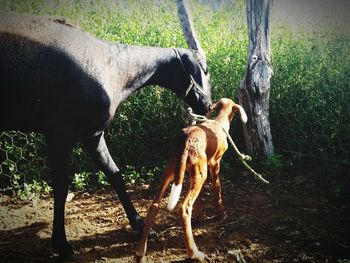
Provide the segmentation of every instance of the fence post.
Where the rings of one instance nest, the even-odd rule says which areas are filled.
[[[273,154],[274,150],[270,128],[269,115],[269,107],[270,79],[273,72],[270,62],[270,17],[272,0],[246,0],[246,8],[248,29],[249,41],[247,69],[244,78],[241,83],[239,94],[239,101],[247,113],[248,117],[248,121],[244,128],[244,134],[246,146],[248,153],[254,156],[262,156],[267,157]]]

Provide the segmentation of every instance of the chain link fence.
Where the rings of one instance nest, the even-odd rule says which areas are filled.
[[[22,187],[23,183],[30,182],[34,180],[46,180],[47,169],[45,144],[43,142],[43,136],[32,133],[31,134],[12,131],[8,132],[0,132],[0,187],[2,191],[7,190],[18,189]]]
[[[350,167],[350,50],[349,46],[350,40],[348,36],[336,34],[325,30],[326,33],[307,37],[303,35],[296,37],[286,34],[274,36],[273,59],[274,75],[272,81],[270,104],[270,118],[275,147],[277,151],[299,154],[332,163],[346,164]]]
[[[296,152],[331,161],[329,165],[333,162],[349,163],[350,157],[350,117],[349,112],[350,90],[342,88],[321,90],[316,88],[306,90],[302,87],[289,86],[279,87],[273,86],[270,105],[271,124],[275,147],[277,152]],[[122,169],[131,164],[135,168],[162,166],[166,160],[177,132],[184,126],[181,109],[182,103],[172,94],[160,88],[152,88],[143,90],[124,103],[118,111],[114,120],[106,132],[106,138],[110,151],[116,162]],[[19,189],[26,183],[43,180],[50,182],[47,164],[47,151],[44,136],[38,134],[15,132],[0,132],[0,190],[11,189]],[[96,171],[91,161],[79,145],[74,151],[72,157],[72,169],[76,174],[85,171]],[[279,69],[275,66],[275,74]],[[233,132],[240,132],[234,129]]]
[[[184,125],[184,121],[182,113],[183,103],[168,91],[158,87],[147,88],[134,95],[120,106],[114,120],[105,132],[105,137],[111,154],[114,158],[117,165],[124,169],[128,166],[132,166],[136,169],[147,168],[152,168],[163,165],[167,158],[167,156],[177,133]],[[26,184],[43,181],[50,182],[51,180],[48,174],[47,149],[44,136],[40,134],[10,131],[10,132],[0,132],[0,191],[21,189]],[[84,150],[83,145],[79,144],[75,148],[72,155],[71,169],[73,173],[78,174],[85,172],[89,172],[93,173],[97,171],[91,160]]]

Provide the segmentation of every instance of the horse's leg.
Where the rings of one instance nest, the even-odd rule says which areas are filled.
[[[119,169],[116,165],[111,156],[109,152],[104,138],[103,133],[102,133],[97,136],[89,139],[83,142],[88,152],[93,159],[96,164],[104,173],[114,189],[115,189],[126,213],[131,226],[138,236],[142,233],[144,223],[141,217],[137,212],[129,198],[125,188],[125,183],[122,177]]]
[[[72,140],[56,135],[51,134],[46,136],[48,151],[49,165],[53,180],[54,206],[53,231],[52,232],[52,242],[53,248],[58,249],[60,258],[67,258],[73,254],[72,246],[67,242],[64,223],[65,203],[68,191],[69,173],[69,166],[70,158],[74,143]]]

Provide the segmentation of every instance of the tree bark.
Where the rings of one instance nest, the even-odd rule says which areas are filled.
[[[205,55],[204,51],[201,46],[198,39],[194,28],[193,21],[190,9],[188,0],[179,0],[177,1],[178,13],[179,17],[182,28],[186,41],[188,44],[189,48],[199,51],[204,58],[206,58]]]
[[[239,95],[239,101],[246,111],[248,117],[248,121],[244,128],[244,135],[246,147],[249,154],[254,156],[265,157],[271,156],[274,152],[272,137],[270,129],[269,112],[270,79],[273,73],[270,61],[270,17],[272,4],[272,0],[246,0],[246,7],[249,42],[247,70],[241,84]]]

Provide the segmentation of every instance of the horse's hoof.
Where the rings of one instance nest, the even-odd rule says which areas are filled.
[[[78,259],[76,255],[74,253],[72,248],[70,244],[67,243],[66,245],[60,248],[58,248],[58,258],[57,256],[58,261],[63,262],[76,262]]]
[[[156,231],[151,228],[149,232],[149,239],[153,239],[158,237],[158,233]]]
[[[144,224],[144,222],[143,221],[139,221],[133,228],[133,232],[134,232],[137,239],[138,241],[141,238],[143,230]],[[151,228],[150,227],[149,234],[148,238],[150,239],[153,239],[158,237],[158,233]]]
[[[144,256],[139,256],[135,255],[133,259],[133,263],[147,263],[146,257]]]
[[[149,234],[148,238],[150,239],[154,239],[158,237],[158,233],[151,228],[149,232]],[[143,232],[142,228],[141,230],[135,230],[133,231],[135,235],[137,240],[139,240],[141,238],[142,234],[142,230]]]
[[[61,262],[81,262],[81,256],[77,255],[73,253],[73,254],[68,255],[63,257],[59,256],[58,259]]]

